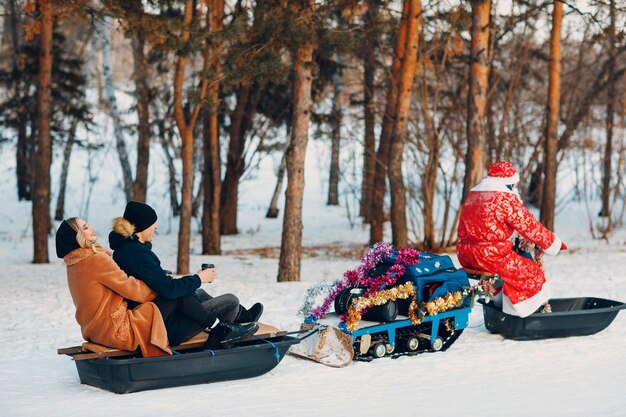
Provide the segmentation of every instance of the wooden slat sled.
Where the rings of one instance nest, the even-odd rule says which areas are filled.
[[[100,358],[109,357],[115,357],[132,356],[139,353],[136,351],[126,351],[109,347],[91,342],[85,342],[80,346],[76,346],[58,349],[57,353],[60,355],[66,355],[71,356],[74,361]],[[244,340],[250,340],[255,338],[261,338],[265,339],[279,337],[287,335],[287,332],[279,329],[273,326],[262,323],[258,323],[259,327],[255,335]],[[199,348],[203,346],[208,337],[208,333],[202,332],[201,333],[177,346],[170,348],[177,351]]]

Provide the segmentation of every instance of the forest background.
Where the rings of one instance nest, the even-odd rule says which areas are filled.
[[[169,216],[178,220],[177,272],[189,272],[190,240],[194,233],[202,235],[202,254],[220,255],[222,236],[239,233],[240,186],[268,156],[276,162],[276,192],[267,198],[267,218],[279,218],[279,197],[285,187],[277,281],[299,280],[302,255],[302,214],[305,161],[309,139],[324,143],[328,206],[342,205],[352,226],[369,228],[369,244],[389,238],[396,247],[412,246],[436,252],[454,248],[460,203],[493,161],[508,160],[520,170],[523,201],[536,208],[542,222],[553,230],[555,213],[575,203],[585,205],[591,237],[608,240],[624,224],[626,206],[624,138],[625,134],[626,6],[619,1],[417,1],[338,0],[320,1],[127,0],[33,1],[6,0],[0,8],[0,150],[10,157],[18,201],[32,201],[33,263],[47,263],[56,222],[69,215],[88,213],[94,184],[105,176],[116,178],[110,197],[149,202],[169,199]],[[98,158],[114,150],[119,164],[113,169],[101,169]],[[78,199],[68,182],[68,178],[84,178]],[[105,141],[109,127],[114,141]]]

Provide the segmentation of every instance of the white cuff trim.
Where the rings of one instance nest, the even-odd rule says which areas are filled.
[[[512,176],[507,178],[497,177],[493,177],[489,176],[486,178],[488,178],[506,185],[510,185],[518,183],[520,180],[519,174],[517,172]]]
[[[512,194],[518,195],[507,187],[508,182],[502,179],[493,177],[486,177],[469,191],[484,192],[500,192]]]
[[[545,254],[549,256],[553,256],[557,255],[560,251],[560,250],[562,243],[561,239],[556,236],[555,234],[555,238],[554,241],[544,252]]]
[[[541,290],[533,296],[516,304],[512,304],[509,298],[504,293],[502,297],[502,311],[507,314],[520,317],[527,317],[534,313],[539,307],[550,299],[550,289],[548,283],[545,282]]]

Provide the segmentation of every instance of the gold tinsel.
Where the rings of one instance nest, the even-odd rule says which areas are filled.
[[[373,293],[368,296],[356,299],[349,308],[344,318],[348,331],[354,331],[358,329],[358,323],[362,317],[362,313],[367,309],[371,307],[385,304],[387,301],[392,300],[412,298],[408,311],[408,316],[413,324],[420,324],[427,315],[430,316],[456,308],[460,308],[467,297],[473,297],[480,287],[477,285],[467,288],[462,291],[453,292],[426,302],[421,303],[419,308],[416,299],[416,291],[411,281],[405,284]]]
[[[417,302],[415,298],[414,297],[409,306],[408,312],[408,316],[412,323],[415,324],[419,324],[423,318],[424,317],[420,318],[418,316],[418,309]]]
[[[426,309],[428,315],[434,315],[455,308],[461,307],[464,298],[461,292],[448,293],[444,296],[436,298],[428,302],[422,303],[422,307]]]
[[[377,306],[385,304],[388,300],[406,299],[413,296],[413,301],[410,305],[416,305],[415,300],[416,290],[411,282],[406,283],[389,289],[379,291],[363,297],[356,299],[349,308],[344,318],[348,331],[355,331],[358,327],[358,323],[361,319],[363,311],[373,306]]]

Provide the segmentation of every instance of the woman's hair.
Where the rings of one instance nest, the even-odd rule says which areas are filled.
[[[66,220],[66,221],[75,232],[76,230],[76,239],[81,248],[90,248],[96,253],[106,251],[98,242],[92,242],[86,239],[79,226],[77,221],[79,217],[73,217]]]

